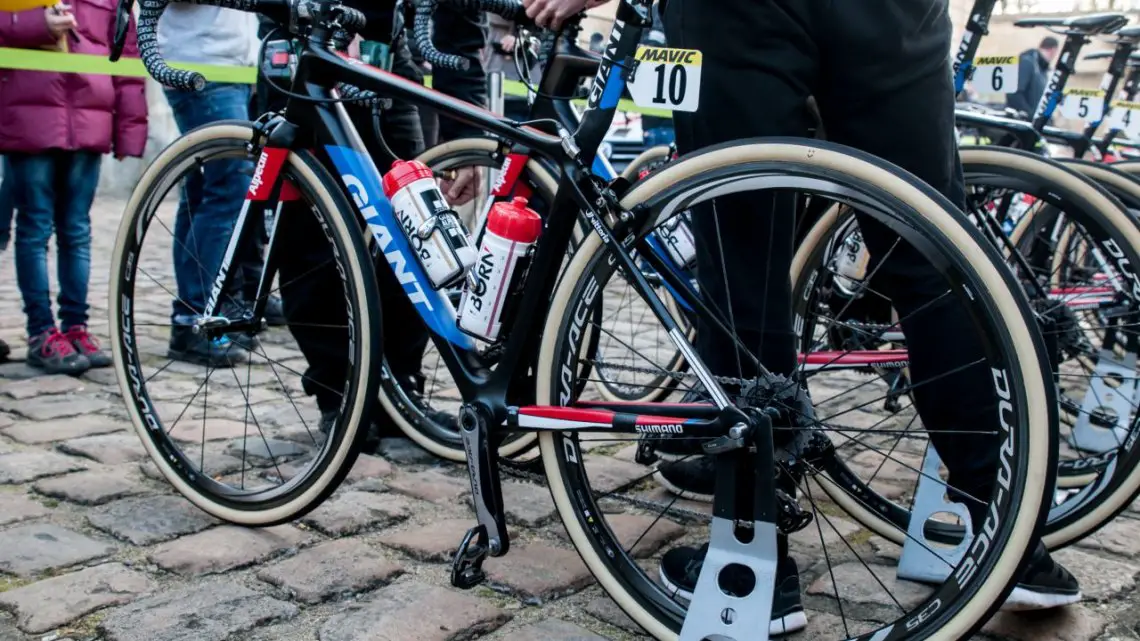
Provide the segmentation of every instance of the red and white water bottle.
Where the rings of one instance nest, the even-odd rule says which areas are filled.
[[[516,198],[512,201],[496,203],[488,214],[477,261],[469,275],[460,305],[458,324],[463,331],[493,342],[499,335],[504,317],[503,312],[525,270],[521,269],[542,230],[542,218],[527,206],[526,198]]]
[[[437,185],[432,171],[424,163],[413,161],[395,161],[382,181],[384,191],[392,204],[395,216],[409,243],[417,260],[423,268],[432,286],[437,290],[452,284],[461,278],[474,263],[476,253],[458,216],[448,205]]]

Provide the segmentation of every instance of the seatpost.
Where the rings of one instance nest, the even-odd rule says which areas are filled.
[[[1099,88],[1105,91],[1105,101],[1102,106],[1101,114],[1096,120],[1089,123],[1084,130],[1082,139],[1074,144],[1074,157],[1082,158],[1089,149],[1094,135],[1106,116],[1110,111],[1112,102],[1120,79],[1124,72],[1130,56],[1137,46],[1132,39],[1123,38],[1118,40],[1108,68],[1102,78]]]
[[[1038,131],[1042,131],[1055,111],[1061,100],[1063,90],[1074,69],[1075,61],[1081,49],[1090,40],[1086,36],[1076,33],[1068,33],[1056,66],[1045,91],[1040,100],[1032,121],[1032,127]]]
[[[959,47],[954,60],[953,67],[956,96],[962,92],[973,71],[973,63],[982,37],[988,34],[988,24],[997,0],[976,0],[965,27]]]

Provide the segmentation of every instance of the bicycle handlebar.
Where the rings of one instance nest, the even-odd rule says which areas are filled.
[[[443,53],[436,48],[433,41],[433,32],[432,17],[441,0],[414,0],[413,39],[415,46],[425,61],[431,64],[433,68],[444,68],[454,70],[467,70],[470,65],[470,60],[459,55]],[[445,0],[446,4],[462,11],[476,10],[494,13],[508,21],[517,22],[525,22],[526,16],[522,4],[517,0]]]
[[[287,18],[290,31],[296,36],[299,23],[311,23],[332,33],[340,32],[355,35],[366,26],[366,17],[362,12],[329,0],[175,0],[251,12],[261,13],[276,19]],[[206,78],[198,72],[171,68],[166,62],[158,48],[157,31],[160,17],[171,0],[141,0],[137,28],[140,57],[149,74],[162,85],[177,89],[198,91],[205,87]],[[425,60],[435,66],[452,69],[466,69],[470,62],[463,57],[438,51],[431,41],[432,15],[440,0],[415,0],[415,15],[414,34]],[[519,21],[526,18],[520,0],[441,0],[446,4],[462,10],[490,11],[508,20]]]

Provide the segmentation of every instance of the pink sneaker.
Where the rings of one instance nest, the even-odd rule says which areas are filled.
[[[54,327],[44,332],[28,339],[28,346],[27,365],[44,371],[51,374],[79,375],[91,367],[89,360],[75,349],[66,337]]]
[[[101,368],[108,367],[113,363],[110,356],[101,350],[99,341],[87,331],[87,327],[83,325],[70,327],[63,335],[76,351],[87,358],[92,368]]]

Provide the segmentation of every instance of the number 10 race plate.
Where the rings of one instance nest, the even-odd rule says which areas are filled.
[[[692,112],[698,110],[699,102],[702,56],[701,52],[696,50],[639,46],[636,53],[637,66],[634,76],[628,84],[630,94],[635,104],[644,107],[650,107],[668,110]]]

